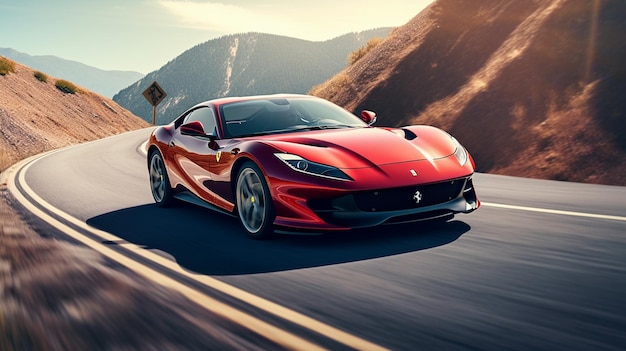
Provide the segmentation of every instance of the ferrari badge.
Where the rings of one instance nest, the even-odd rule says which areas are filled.
[[[422,201],[423,197],[422,193],[419,190],[415,192],[413,196],[413,200],[414,200],[416,204],[418,204]]]

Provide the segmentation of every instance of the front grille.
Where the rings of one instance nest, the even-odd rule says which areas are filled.
[[[425,207],[439,204],[447,202],[457,198],[461,193],[466,182],[467,178],[461,178],[442,182],[424,185],[418,185],[395,188],[377,190],[356,192],[342,197],[331,199],[312,199],[308,201],[309,206],[318,213],[323,212],[346,211],[356,210],[366,212],[377,212],[402,210]],[[421,197],[420,202],[416,200],[418,190]]]
[[[369,212],[390,211],[400,210],[430,206],[447,202],[456,198],[460,195],[467,178],[462,178],[443,182],[425,185],[419,185],[388,189],[360,192],[353,194],[356,205],[361,211]]]

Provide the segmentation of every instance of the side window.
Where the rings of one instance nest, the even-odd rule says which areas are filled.
[[[184,124],[189,122],[198,121],[202,123],[204,129],[207,134],[217,136],[216,125],[214,115],[210,107],[202,107],[189,113],[185,118]]]

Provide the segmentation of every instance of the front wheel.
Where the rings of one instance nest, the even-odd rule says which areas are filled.
[[[173,193],[171,189],[164,162],[160,152],[155,150],[150,155],[149,172],[151,191],[155,201],[159,206],[164,207],[170,205],[173,199]]]
[[[247,232],[249,236],[255,239],[263,239],[269,237],[273,232],[273,223],[275,216],[272,201],[269,190],[262,173],[256,164],[252,162],[246,162],[240,169],[237,177],[236,188],[236,202],[238,215],[242,225]]]

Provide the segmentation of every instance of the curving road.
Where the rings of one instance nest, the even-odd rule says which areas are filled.
[[[383,348],[402,350],[626,350],[626,188],[537,180],[481,174],[475,175],[475,185],[484,207],[470,215],[458,215],[455,220],[439,226],[419,225],[386,227],[336,235],[310,236],[280,236],[268,241],[249,240],[235,219],[187,204],[164,210],[154,206],[149,190],[145,157],[140,148],[151,130],[145,129],[69,148],[41,157],[20,171],[20,189],[29,188],[47,203],[85,224],[116,236],[94,239],[215,299],[328,349]],[[151,252],[175,267],[167,269],[142,255]],[[134,251],[125,251],[128,243],[134,244]]]

